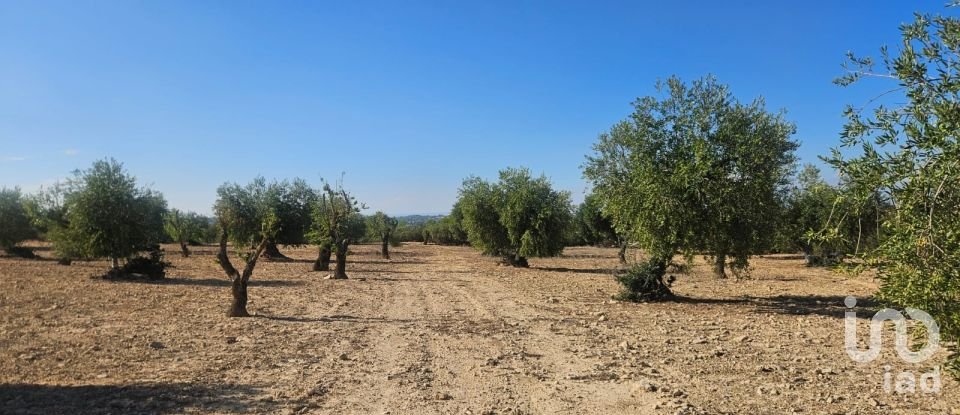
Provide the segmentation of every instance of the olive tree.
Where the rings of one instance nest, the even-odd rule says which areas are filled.
[[[790,139],[795,130],[794,125],[784,120],[783,113],[767,113],[762,98],[745,105],[734,98],[727,87],[708,76],[687,85],[675,76],[656,86],[661,96],[647,96],[634,101],[634,113],[601,135],[584,167],[584,174],[601,200],[604,211],[612,220],[616,229],[645,248],[653,264],[643,268],[656,274],[665,269],[677,250],[689,255],[704,251],[714,257],[714,271],[719,276],[724,276],[728,257],[732,257],[734,272],[746,271],[749,255],[769,244],[795,158],[793,154],[798,144]],[[651,278],[662,279],[661,273]]]
[[[231,281],[231,289],[233,300],[227,314],[230,317],[248,317],[247,307],[248,300],[247,287],[258,260],[270,242],[278,234],[280,226],[271,195],[276,189],[277,183],[268,184],[262,178],[258,178],[246,186],[228,183],[221,186],[217,189],[218,197],[214,207],[220,229],[219,251],[217,257],[218,263]],[[230,242],[244,264],[242,270],[235,269],[228,254],[228,242]]]
[[[470,243],[485,254],[502,257],[506,264],[522,267],[528,266],[528,257],[547,257],[559,255],[564,248],[565,232],[571,220],[571,205],[569,192],[554,190],[545,176],[534,179],[527,168],[509,168],[500,171],[498,183],[489,183],[476,177],[466,178],[460,190],[459,204],[463,214],[463,225]]]
[[[164,225],[167,235],[180,245],[181,253],[182,257],[189,257],[190,253],[188,246],[190,243],[202,240],[207,226],[207,219],[197,213],[191,212],[183,212],[177,209],[172,209],[167,212]]]
[[[369,217],[367,228],[368,232],[376,236],[381,243],[381,256],[386,259],[390,259],[389,250],[389,245],[399,224],[398,220],[389,216],[379,210],[373,216]]]
[[[290,182],[286,181],[273,183],[266,192],[266,199],[277,216],[279,227],[277,234],[269,241],[263,254],[266,259],[281,260],[289,259],[279,251],[278,244],[291,245],[302,245],[308,242],[306,234],[310,231],[312,218],[311,211],[313,204],[317,198],[317,192],[302,179],[297,178]]]
[[[49,235],[54,247],[62,257],[80,259],[111,258],[113,274],[121,273],[121,261],[126,262],[138,254],[156,249],[164,234],[164,215],[166,211],[166,202],[160,193],[136,185],[136,179],[125,172],[122,164],[112,159],[106,159],[94,163],[90,169],[76,171],[66,188],[63,198],[63,217]]]
[[[24,205],[24,200],[19,189],[0,188],[0,248],[11,254],[23,256],[32,257],[32,251],[24,248],[17,248],[17,244],[36,235],[35,231]]]
[[[918,15],[913,22],[901,26],[902,42],[893,54],[886,48],[881,50],[881,68],[875,71],[873,59],[850,56],[847,74],[836,81],[844,87],[868,76],[889,81],[893,90],[882,94],[903,94],[893,105],[883,105],[883,100],[872,100],[864,107],[847,107],[846,114],[848,120],[841,134],[841,145],[826,159],[840,172],[841,178],[850,184],[843,189],[841,196],[851,202],[847,206],[861,206],[880,194],[892,210],[882,218],[879,246],[864,253],[867,266],[875,270],[881,282],[880,298],[894,305],[925,310],[939,323],[940,336],[947,342],[956,342],[960,337],[960,188],[960,141],[956,138],[960,125],[960,17]]]
[[[335,279],[346,279],[346,261],[350,244],[354,243],[364,236],[366,227],[363,217],[359,214],[360,210],[366,208],[344,189],[341,182],[335,187],[325,182],[322,192],[313,205],[312,214],[313,224],[308,236],[312,243],[319,245],[319,254],[314,266],[314,271],[324,271],[329,270],[330,256],[335,255],[336,263],[335,272],[328,278]]]
[[[585,197],[584,202],[579,205],[574,214],[574,225],[578,243],[596,246],[598,245],[605,246],[615,245],[619,248],[618,258],[621,263],[626,263],[626,252],[629,242],[617,232],[610,217],[602,211],[601,200],[596,194],[590,193]]]

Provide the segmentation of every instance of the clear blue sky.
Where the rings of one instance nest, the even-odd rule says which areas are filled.
[[[164,193],[171,206],[209,213],[217,186],[226,181],[245,182],[259,174],[272,178],[302,177],[313,182],[346,172],[345,185],[372,208],[395,214],[447,212],[464,176],[492,177],[505,166],[526,166],[551,178],[557,187],[570,190],[579,202],[586,187],[579,168],[598,134],[629,113],[635,97],[652,94],[656,80],[676,74],[688,80],[712,72],[743,101],[763,94],[771,110],[783,108],[797,125],[801,159],[812,162],[837,142],[844,104],[860,104],[885,86],[872,82],[845,89],[832,85],[848,50],[873,56],[882,44],[896,45],[899,23],[912,20],[912,11],[951,13],[940,1],[652,1],[648,2],[406,1],[83,1],[1,0],[0,5],[0,186],[19,186],[30,192],[108,155],[117,158],[142,182]]]

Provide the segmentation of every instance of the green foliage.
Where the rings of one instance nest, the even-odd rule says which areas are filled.
[[[65,197],[70,190],[71,182],[58,182],[50,187],[42,188],[36,193],[23,198],[23,205],[32,224],[42,239],[53,240],[50,234],[66,228],[68,224]]]
[[[784,120],[783,114],[766,112],[762,98],[745,105],[736,100],[727,88],[711,77],[700,79],[687,86],[674,76],[658,86],[662,97],[648,96],[635,101],[633,114],[601,135],[584,167],[584,176],[593,183],[594,190],[618,232],[641,245],[653,257],[670,258],[677,249],[685,253],[710,252],[716,259],[721,274],[727,256],[733,257],[734,272],[746,270],[748,256],[770,245],[781,202],[794,161],[793,153],[798,144],[790,139],[795,130],[794,125]]]
[[[592,193],[586,196],[583,203],[578,206],[574,214],[573,242],[579,244],[597,246],[610,246],[619,243],[620,238],[615,229],[613,223],[607,215],[603,213],[599,197]]]
[[[525,266],[527,257],[546,257],[559,255],[563,250],[565,239],[564,233],[571,220],[570,196],[568,192],[554,191],[546,177],[533,178],[528,170],[509,168],[500,172],[499,183],[493,184],[474,177],[465,180],[460,190],[459,205],[463,215],[463,226],[472,245],[486,254],[504,257],[509,264]]]
[[[243,253],[257,246],[262,240],[275,238],[280,231],[281,226],[280,219],[276,212],[277,206],[276,195],[283,193],[282,184],[277,182],[269,183],[262,177],[258,177],[244,187],[234,183],[226,183],[217,188],[218,199],[215,203],[214,210],[221,230],[225,232],[229,241],[233,243],[234,247]]]
[[[302,179],[295,179],[291,182],[282,181],[271,187],[268,196],[278,219],[280,228],[274,242],[291,245],[301,245],[307,243],[307,234],[310,230],[312,222],[312,208],[319,196],[316,191],[312,188]]]
[[[637,302],[644,301],[657,301],[673,297],[670,287],[674,280],[673,276],[666,276],[669,261],[660,258],[637,264],[617,275],[615,279],[623,285],[623,290],[613,298],[620,300]]]
[[[836,81],[844,86],[866,77],[895,78],[895,89],[906,97],[905,103],[891,107],[872,101],[863,108],[849,107],[846,112],[848,120],[841,135],[841,148],[835,149],[827,161],[839,170],[843,180],[850,184],[844,188],[841,196],[851,208],[860,208],[880,196],[890,205],[890,213],[882,216],[879,245],[863,255],[869,267],[875,268],[881,281],[880,298],[897,306],[917,308],[928,312],[937,320],[943,340],[953,343],[960,338],[960,196],[960,143],[957,139],[960,121],[960,20],[954,17],[916,15],[914,23],[901,25],[902,43],[894,56],[885,48],[881,50],[883,71],[874,73],[872,60],[850,56],[849,73]],[[842,233],[841,226],[834,222],[835,232]]]
[[[323,246],[327,245],[332,247],[334,253],[342,251],[345,255],[348,246],[362,239],[366,232],[366,224],[359,212],[366,207],[358,201],[339,184],[335,188],[328,183],[324,183],[322,194],[314,201],[312,208],[312,228],[307,234],[308,239],[311,243]]]
[[[398,228],[400,223],[397,219],[391,217],[380,211],[378,211],[373,215],[368,217],[366,221],[366,230],[378,241],[385,241],[389,242],[393,241],[395,233]]]
[[[22,241],[35,237],[36,235],[29,216],[24,206],[24,201],[18,188],[9,189],[7,188],[0,188],[0,249],[9,251]]]
[[[423,230],[423,238],[424,242],[430,242],[443,245],[464,245],[469,243],[468,237],[463,225],[464,219],[462,206],[462,202],[458,201],[453,207],[450,214],[438,220],[432,220],[426,223]]]
[[[135,178],[127,174],[120,163],[112,159],[96,161],[90,169],[75,172],[62,196],[64,216],[59,219],[55,202],[40,210],[38,217],[50,218],[48,225],[52,226],[48,235],[53,242],[57,252],[64,258],[112,258],[115,268],[119,268],[119,260],[126,260],[141,252],[147,251],[159,243],[164,233],[164,216],[166,209],[166,202],[158,192],[137,186]]]
[[[186,244],[203,241],[209,225],[209,219],[194,212],[183,212],[177,209],[170,209],[165,216],[164,228],[168,236],[175,242]]]
[[[399,224],[395,232],[395,240],[398,242],[424,242],[424,237],[426,233],[426,229],[427,223],[410,223],[400,220]]]

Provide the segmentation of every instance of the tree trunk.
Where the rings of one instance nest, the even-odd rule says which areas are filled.
[[[628,245],[629,244],[625,241],[624,241],[620,243],[620,248],[618,253],[618,257],[620,264],[626,264],[627,262],[626,257],[626,253]]]
[[[725,270],[726,262],[726,254],[720,254],[716,255],[713,269],[716,276],[720,278],[726,278]]]
[[[345,271],[346,265],[346,258],[347,256],[345,248],[344,250],[339,250],[336,254],[336,264],[334,273],[331,277],[331,279],[349,279]]]
[[[220,245],[217,260],[219,264],[226,274],[231,280],[231,291],[233,299],[232,303],[227,313],[227,317],[249,317],[246,307],[248,300],[247,287],[249,279],[252,275],[258,259],[263,253],[268,243],[266,240],[261,241],[245,266],[242,273],[235,268],[230,261],[227,252],[227,243],[228,237],[226,229],[221,231]]]
[[[275,242],[271,241],[267,243],[266,249],[263,252],[262,256],[266,259],[271,260],[289,260],[289,258],[284,255],[279,251],[278,247]]]
[[[119,265],[119,259],[115,257],[113,257],[112,260],[112,269],[115,270],[119,270],[120,266]]]
[[[181,252],[182,257],[186,258],[190,256],[190,251],[189,251],[187,243],[184,241],[180,241],[179,244],[180,244]]]
[[[318,258],[314,264],[313,271],[329,271],[330,268],[331,250],[329,246],[322,246],[319,251]]]
[[[382,241],[381,252],[381,256],[386,259],[390,259],[389,250],[389,243],[388,239],[383,239]]]
[[[228,317],[250,317],[246,307],[248,300],[247,287],[247,283],[237,276],[237,278],[234,278],[232,284],[232,291],[233,301],[228,311]]]

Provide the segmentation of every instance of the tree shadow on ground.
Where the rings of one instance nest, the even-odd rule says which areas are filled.
[[[701,304],[722,304],[754,306],[757,313],[765,314],[769,313],[793,315],[818,315],[844,319],[846,312],[851,310],[844,305],[845,296],[828,296],[812,295],[808,296],[796,295],[780,295],[771,297],[754,297],[750,296],[737,298],[722,299],[699,298],[680,296],[674,297],[673,301],[678,303]],[[864,319],[872,318],[873,314],[881,308],[880,304],[871,298],[858,298],[856,306],[853,310],[857,312],[857,317]]]
[[[408,271],[404,271],[385,269],[368,269],[357,268],[349,271],[353,272],[362,273],[373,273],[394,274],[414,274],[417,272]]]
[[[759,255],[758,258],[766,260],[786,260],[793,261],[800,260],[804,260],[807,258],[803,255],[797,254],[772,254],[770,255]]]
[[[199,279],[187,278],[165,278],[158,280],[118,280],[118,282],[137,282],[158,285],[177,285],[196,286],[219,287],[228,287],[232,285],[231,281],[224,278],[220,279],[216,278],[203,278]],[[251,287],[291,287],[304,285],[303,281],[275,280],[264,280],[250,279],[248,285]]]
[[[410,323],[416,321],[411,319],[392,319],[376,317],[361,317],[349,315],[334,315],[322,317],[277,316],[259,315],[257,317],[275,321],[303,323],[320,323],[343,322],[366,323],[364,324],[379,323]]]
[[[429,262],[415,260],[413,261],[406,261],[399,258],[394,258],[390,260],[383,259],[379,260],[348,260],[348,265],[352,263],[355,264],[383,264],[390,265],[388,264],[403,265],[419,265],[428,264]]]
[[[601,268],[592,268],[582,269],[562,267],[530,267],[530,269],[542,271],[553,272],[578,273],[601,274],[608,275],[612,275],[620,271],[619,269]]]
[[[236,385],[208,385],[188,383],[144,383],[140,384],[105,385],[52,385],[30,384],[0,384],[0,413],[11,414],[72,414],[108,414],[127,413],[159,415],[199,411],[204,412],[247,413],[270,413],[280,410],[281,403],[271,400],[259,400],[260,390],[256,387]]]

